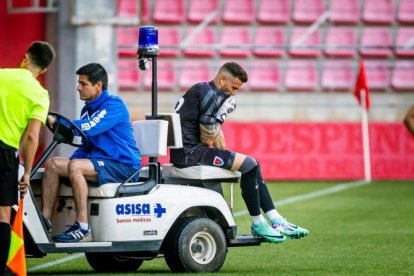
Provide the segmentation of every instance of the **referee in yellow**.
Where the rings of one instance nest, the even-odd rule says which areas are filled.
[[[40,130],[42,124],[44,124],[47,118],[50,103],[48,91],[43,88],[37,79],[38,76],[46,72],[47,68],[55,57],[55,52],[52,46],[46,42],[38,41],[34,41],[29,47],[20,64],[20,68],[8,69],[0,69],[0,275],[4,274],[7,259],[10,245],[11,227],[10,222],[11,218],[11,207],[18,202],[18,188],[22,197],[27,193],[30,182],[30,173],[32,168],[34,157],[37,150]],[[26,130],[26,134],[23,144],[24,163],[25,168],[23,177],[18,181],[18,149],[21,138]]]

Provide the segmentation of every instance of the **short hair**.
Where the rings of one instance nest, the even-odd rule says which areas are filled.
[[[244,83],[248,81],[248,76],[246,72],[238,63],[234,62],[228,62],[221,66],[219,72],[226,72],[231,74],[232,76],[237,78]]]
[[[78,69],[76,72],[77,75],[85,75],[87,76],[89,81],[94,85],[99,81],[101,81],[103,85],[102,84],[102,89],[106,91],[108,84],[108,76],[106,71],[103,66],[97,63],[90,63]]]
[[[30,57],[31,63],[36,66],[38,67],[42,70],[46,68],[52,63],[56,56],[54,48],[48,43],[43,41],[33,41],[27,50],[27,53]]]

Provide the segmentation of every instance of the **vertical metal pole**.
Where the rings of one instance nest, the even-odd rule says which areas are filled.
[[[157,112],[157,56],[153,56],[152,59],[152,119],[156,119],[158,117]]]
[[[151,119],[155,119],[158,117],[157,112],[157,56],[153,56],[152,59],[152,110]],[[158,162],[157,157],[150,157],[149,160],[150,163],[155,162],[153,163]]]

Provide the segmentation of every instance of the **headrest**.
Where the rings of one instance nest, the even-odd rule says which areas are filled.
[[[132,122],[133,130],[135,139],[138,147],[142,156],[154,157],[163,156],[167,156],[167,141],[168,125],[168,121],[162,120],[149,120],[145,121],[141,120]]]
[[[182,138],[181,127],[180,118],[179,114],[175,113],[158,113],[157,116],[157,120],[163,120],[168,122],[168,136],[167,143],[168,147],[173,148],[181,148],[183,147]],[[152,120],[151,118],[151,114],[146,112],[145,116],[147,120]]]

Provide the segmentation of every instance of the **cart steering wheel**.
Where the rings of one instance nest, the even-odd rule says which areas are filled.
[[[64,116],[58,113],[54,112],[50,112],[47,114],[56,118],[55,124],[51,125],[47,119],[46,121],[46,125],[49,130],[54,134],[53,140],[59,143],[63,143],[68,144],[75,147],[81,147],[85,145],[87,138],[84,132],[75,124],[71,120]],[[75,132],[76,136],[80,136],[80,141],[76,141],[79,139],[75,139]]]

